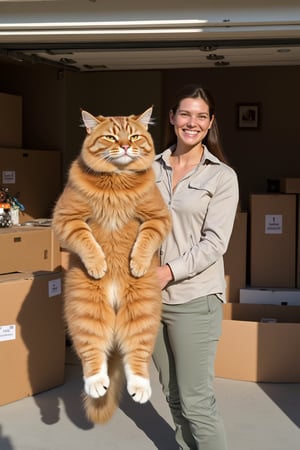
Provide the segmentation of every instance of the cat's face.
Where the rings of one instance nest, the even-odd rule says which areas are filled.
[[[88,167],[97,172],[109,172],[132,171],[136,172],[149,168],[152,164],[155,154],[154,146],[152,138],[147,128],[151,118],[152,108],[150,108],[142,114],[137,116],[133,115],[129,116],[112,117],[94,116],[85,111],[82,111],[82,117],[87,131],[87,135],[83,145],[81,155]]]

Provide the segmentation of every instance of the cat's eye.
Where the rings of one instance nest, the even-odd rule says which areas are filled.
[[[133,142],[139,139],[140,137],[140,135],[135,134],[137,135],[132,135],[130,138],[131,141]]]
[[[111,142],[116,142],[117,140],[115,136],[111,135],[106,135],[103,137],[107,140]]]

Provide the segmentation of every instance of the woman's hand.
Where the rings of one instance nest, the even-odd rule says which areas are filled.
[[[173,280],[173,275],[169,265],[166,264],[157,268],[157,273],[158,279],[161,289],[163,289],[169,282]]]

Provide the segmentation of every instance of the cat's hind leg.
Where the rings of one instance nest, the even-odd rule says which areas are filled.
[[[107,367],[107,363],[103,362],[99,372],[95,374],[90,376],[84,377],[84,389],[87,394],[93,398],[98,398],[105,395],[110,383],[110,380],[108,374]]]
[[[81,361],[83,370],[84,388],[86,393],[93,398],[97,398],[105,395],[109,387],[110,383],[108,371],[108,358],[113,347],[115,319],[115,312],[107,298],[107,292],[103,280],[93,280],[86,276],[82,271],[77,268],[73,268],[66,276],[65,285],[65,316],[71,338],[75,349]]]
[[[141,278],[132,280],[124,290],[121,306],[117,312],[116,323],[116,335],[120,350],[123,357],[124,368],[127,381],[127,389],[134,401],[141,403],[148,401],[151,395],[151,388],[149,376],[149,366],[160,322],[161,304],[161,292],[157,282],[155,282],[155,275],[152,273]]]
[[[125,365],[125,373],[127,381],[127,391],[134,401],[141,403],[145,403],[151,398],[152,391],[149,378],[140,376],[133,373],[129,365]]]
[[[110,356],[108,364],[108,371],[110,382],[110,386],[105,395],[94,399],[91,395],[84,394],[84,405],[87,417],[94,423],[106,423],[112,417],[119,405],[123,391],[124,381],[124,374],[122,361],[118,352],[113,352]]]

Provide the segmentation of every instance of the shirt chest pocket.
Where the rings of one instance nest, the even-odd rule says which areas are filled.
[[[207,209],[211,199],[211,194],[206,188],[198,186],[187,184],[185,189],[179,190],[175,192],[172,202],[172,208],[177,212],[178,210],[181,217],[181,220],[185,219],[189,223],[194,220],[199,224],[203,221],[207,211]]]
[[[213,196],[215,189],[215,187],[213,183],[207,182],[204,183],[196,180],[193,180],[189,182],[188,187],[191,190],[201,191],[205,191],[207,195],[208,195],[211,197]]]
[[[186,198],[186,203],[185,208],[190,209],[190,212],[194,211],[194,215],[200,220],[203,221],[213,194],[212,189],[206,184],[204,185],[199,183],[195,183],[190,182],[188,186],[188,190]]]

